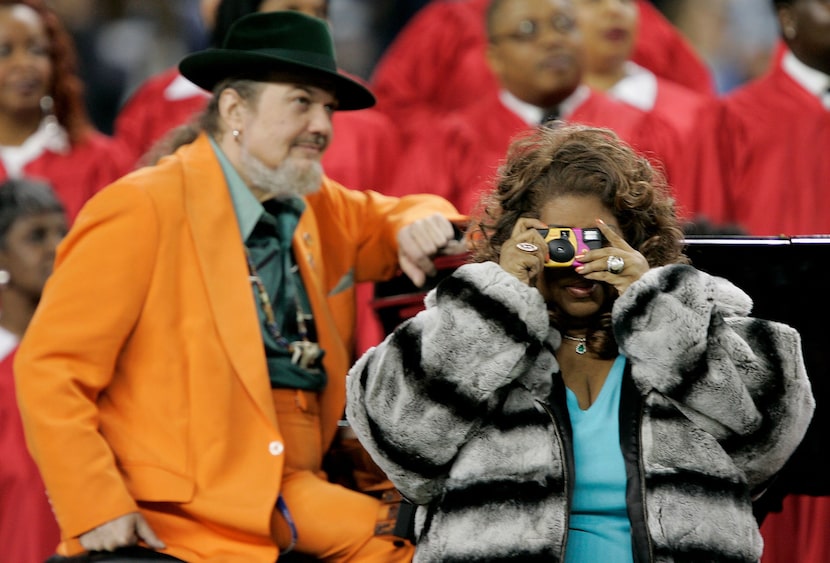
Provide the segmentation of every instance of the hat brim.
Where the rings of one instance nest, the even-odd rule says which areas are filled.
[[[369,89],[358,82],[341,73],[309,63],[302,63],[266,54],[234,51],[221,49],[210,49],[188,55],[179,64],[179,69],[182,75],[205,90],[212,91],[217,84],[226,78],[249,76],[264,76],[271,72],[298,72],[308,76],[312,83],[316,79],[333,85],[338,103],[338,110],[356,110],[375,106],[376,98]]]

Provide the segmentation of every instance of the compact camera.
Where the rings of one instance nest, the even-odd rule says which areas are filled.
[[[546,229],[537,229],[544,239],[549,251],[549,258],[543,266],[548,267],[575,267],[583,265],[574,257],[588,250],[601,248],[603,244],[603,237],[599,228],[586,228],[553,227]]]

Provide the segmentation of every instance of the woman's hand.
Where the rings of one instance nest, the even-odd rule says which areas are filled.
[[[608,226],[604,221],[597,219],[597,225],[610,245],[602,248],[588,251],[576,257],[584,265],[576,268],[576,271],[588,279],[605,282],[616,288],[617,292],[621,294],[651,268],[642,254],[632,247],[615,231]],[[617,257],[622,259],[622,268],[615,272],[609,271],[609,257]]]
[[[529,218],[520,218],[514,226],[511,236],[501,247],[499,263],[502,268],[524,283],[535,287],[536,279],[541,272],[548,257],[548,250],[543,238],[537,229],[546,229],[546,225],[537,219]]]

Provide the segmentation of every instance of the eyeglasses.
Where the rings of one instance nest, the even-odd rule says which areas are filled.
[[[570,34],[576,27],[576,23],[575,19],[567,15],[559,14],[547,21],[540,21],[532,19],[526,19],[519,22],[517,27],[514,31],[499,34],[495,34],[490,37],[490,42],[497,42],[501,40],[506,39],[521,43],[532,43],[538,41],[542,36],[546,29],[551,30],[558,34]]]

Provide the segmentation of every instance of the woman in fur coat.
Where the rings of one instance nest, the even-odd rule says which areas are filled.
[[[814,402],[804,367],[799,334],[789,326],[750,317],[751,298],[729,282],[694,269],[686,257],[672,199],[659,172],[608,130],[573,125],[540,130],[514,143],[471,234],[472,258],[427,295],[425,310],[402,325],[355,364],[348,379],[348,419],[366,448],[407,499],[416,504],[417,562],[758,562],[763,545],[751,505],[799,444],[812,417]]]

